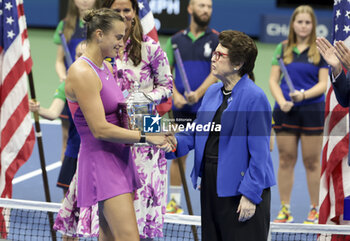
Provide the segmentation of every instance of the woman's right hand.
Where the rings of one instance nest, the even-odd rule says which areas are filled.
[[[316,44],[319,51],[322,56],[328,64],[332,66],[332,67],[336,72],[336,76],[341,70],[341,64],[337,56],[336,55],[337,52],[333,45],[325,38],[323,37],[318,37],[316,40]]]
[[[166,136],[163,134],[146,134],[146,142],[153,145],[158,145],[158,146],[166,144],[167,142]]]
[[[281,110],[286,113],[290,111],[294,105],[294,103],[290,101],[286,101],[281,104],[280,105]]]
[[[170,152],[176,150],[176,146],[177,142],[175,137],[171,135],[167,134],[153,135],[146,134],[146,139],[147,143],[154,144],[152,145],[157,145],[157,147],[165,151],[166,152]]]
[[[173,133],[168,133],[164,136],[166,136],[167,142],[167,143],[161,146],[158,147],[166,152],[175,152],[176,150],[177,144],[177,140]]]
[[[35,112],[39,111],[40,107],[40,103],[35,101],[31,99],[29,101],[29,109],[31,112]]]

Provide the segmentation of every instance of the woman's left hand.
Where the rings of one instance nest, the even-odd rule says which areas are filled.
[[[241,222],[244,222],[248,220],[254,216],[256,209],[256,205],[243,195],[241,196],[239,207],[238,205],[237,213],[240,213],[239,216],[238,220]]]
[[[304,92],[296,90],[295,91],[289,94],[289,95],[293,101],[294,102],[300,102],[304,100],[305,99],[305,95]]]

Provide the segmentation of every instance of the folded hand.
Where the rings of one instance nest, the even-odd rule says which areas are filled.
[[[239,213],[239,217],[238,219],[240,222],[244,222],[250,219],[254,216],[256,209],[256,205],[243,195],[242,195],[239,206],[238,205],[237,213]]]
[[[192,105],[198,102],[199,98],[197,92],[193,91],[192,91],[188,93],[186,92],[185,91],[185,96],[189,105]]]
[[[295,90],[295,91],[289,94],[289,95],[293,101],[294,102],[300,102],[304,100],[305,96],[305,94],[301,91]]]

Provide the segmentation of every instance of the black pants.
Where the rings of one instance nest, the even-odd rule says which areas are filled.
[[[224,197],[218,197],[217,192],[217,159],[204,158],[203,175],[201,185],[201,207],[202,241],[265,241],[268,237],[270,221],[270,201],[271,197],[270,188],[265,189],[262,194],[262,202],[256,206],[256,211],[254,215],[251,219],[244,222],[238,222],[239,213],[237,211],[241,197],[242,196]]]

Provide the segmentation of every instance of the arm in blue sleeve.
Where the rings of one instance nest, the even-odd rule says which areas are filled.
[[[193,149],[195,144],[195,132],[193,131],[183,131],[185,132],[180,132],[175,135],[175,136],[177,140],[177,147],[175,152],[166,153],[166,158],[168,159],[172,159],[186,155],[189,151]]]
[[[248,120],[248,136],[247,141],[250,158],[247,170],[237,192],[240,193],[256,204],[260,203],[262,199],[261,198],[262,192],[264,188],[264,182],[267,170],[267,165],[270,160],[269,145],[269,140],[271,128],[271,112],[270,105],[266,97],[262,92],[260,95],[254,98],[249,105]]]

